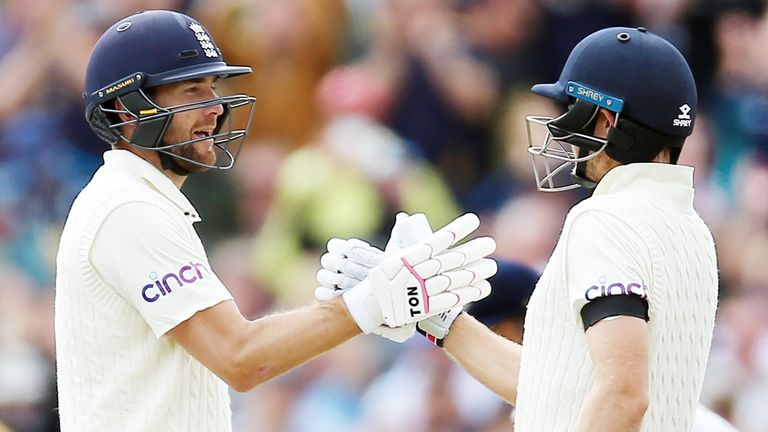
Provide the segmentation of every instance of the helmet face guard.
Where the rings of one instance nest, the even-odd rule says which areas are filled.
[[[528,151],[531,157],[537,190],[545,192],[556,192],[570,190],[580,187],[592,188],[596,184],[585,177],[587,161],[596,157],[608,147],[608,139],[592,136],[599,109],[604,107],[616,113],[616,119],[618,123],[621,108],[623,104],[621,100],[602,94],[604,100],[612,101],[601,105],[582,99],[579,95],[579,91],[587,88],[575,83],[569,83],[568,88],[575,98],[575,103],[570,106],[567,112],[557,117],[535,116],[527,116],[526,121],[528,140]]]
[[[156,151],[191,164],[210,169],[228,169],[233,166],[241,148],[252,118],[255,98],[245,95],[236,95],[214,98],[196,102],[165,107],[158,106],[141,88],[135,91],[115,98],[125,109],[107,108],[101,105],[95,109],[106,115],[94,117],[109,117],[116,118],[119,113],[132,118],[125,121],[100,125],[109,131],[114,137],[136,147]],[[211,107],[217,105],[223,106],[223,113],[217,119],[216,127],[211,135],[192,139],[176,143],[164,143],[163,138],[175,114]],[[172,149],[209,140],[213,140],[213,145],[217,160],[212,164],[197,161],[172,151]],[[242,127],[234,126],[232,113],[236,110],[247,111],[247,119]],[[137,125],[130,139],[121,132],[122,127],[131,124]]]
[[[531,116],[526,117],[529,146],[528,151],[531,157],[537,190],[545,192],[557,192],[570,190],[589,185],[584,182],[584,178],[577,173],[577,167],[595,157],[604,150],[608,143],[606,139],[599,138],[576,132],[566,132],[554,125],[560,117]],[[590,149],[586,152],[575,151],[573,141],[593,142]],[[534,134],[531,129],[545,128],[545,135],[542,142],[534,143]]]

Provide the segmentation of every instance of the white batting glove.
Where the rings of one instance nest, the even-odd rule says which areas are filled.
[[[384,258],[384,252],[362,240],[353,238],[346,240],[338,238],[331,238],[327,244],[327,252],[321,256],[321,267],[316,276],[317,281],[320,285],[314,290],[314,295],[317,300],[324,301],[329,300],[342,294],[344,290],[348,289],[358,284],[366,277],[372,268],[380,263]]]
[[[313,294],[317,300],[324,301],[338,296],[345,290],[360,283],[368,274],[371,268],[379,264],[384,258],[386,254],[391,254],[428,238],[433,233],[424,213],[409,215],[403,211],[396,215],[396,219],[384,252],[362,240],[353,238],[349,239],[331,238],[327,244],[327,252],[321,256],[321,268],[315,277],[320,285]]]
[[[359,239],[352,239],[346,240],[335,238],[328,242],[328,252],[321,257],[322,268],[317,274],[317,280],[320,285],[314,293],[316,299],[322,301],[330,299],[341,294],[344,290],[356,285],[366,278],[371,268],[380,263],[384,258],[385,254],[391,254],[415,243],[419,240],[423,240],[432,235],[432,230],[424,214],[409,215],[402,212],[397,214],[396,219],[384,252]],[[415,324],[408,324],[400,327],[392,328],[383,324],[371,332],[372,333],[398,343],[404,342],[414,335],[416,330]]]
[[[452,249],[448,248],[468,235],[479,227],[479,220],[475,214],[465,214],[439,230],[427,239],[385,258],[380,264],[372,268],[365,280],[344,292],[342,296],[351,315],[364,333],[370,333],[382,323],[394,328],[416,322],[483,298],[491,292],[490,284],[485,280],[497,271],[496,263],[491,259],[484,258],[495,250],[495,241],[487,237],[475,239]]]

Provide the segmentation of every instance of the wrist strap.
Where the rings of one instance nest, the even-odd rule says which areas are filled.
[[[417,325],[416,329],[418,333],[424,336],[428,341],[441,348],[443,348],[444,340],[444,338],[439,338],[433,334],[429,333],[425,331],[419,326]]]
[[[416,330],[430,342],[441,348],[443,347],[444,341],[450,329],[450,327],[455,320],[463,311],[459,306],[443,313],[418,322]]]

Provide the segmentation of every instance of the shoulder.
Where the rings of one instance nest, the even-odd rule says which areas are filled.
[[[567,216],[564,225],[564,234],[568,233],[575,227],[581,230],[594,231],[595,235],[625,233],[636,233],[637,223],[631,216],[634,206],[631,201],[625,198],[613,196],[601,196],[587,199],[573,207]]]
[[[184,221],[167,208],[152,200],[141,200],[137,199],[122,202],[110,210],[105,216],[97,235],[117,240],[121,243],[161,241],[167,239],[177,239],[185,237]]]
[[[573,206],[567,217],[575,217],[583,213],[592,212],[602,212],[610,214],[617,214],[622,213],[633,208],[637,205],[637,201],[630,197],[616,194],[604,195],[593,196],[584,200]]]
[[[174,227],[174,232],[180,227],[179,222],[173,216],[172,204],[159,193],[148,185],[134,179],[94,176],[93,180],[83,189],[74,202],[67,218],[65,229],[80,234],[75,235],[85,240],[103,236],[105,231],[114,231],[114,236],[127,239],[131,232],[139,229],[143,232]]]
[[[150,203],[160,208],[167,207],[169,203],[161,194],[142,179],[124,175],[119,172],[107,170],[106,167],[102,167],[78,195],[72,206],[72,212],[79,210],[87,214],[93,214],[100,213],[96,210],[104,210],[103,214],[108,214],[114,209],[125,204],[136,202]]]
[[[113,206],[106,216],[106,220],[123,222],[130,225],[149,226],[157,225],[159,223],[174,222],[178,222],[179,217],[176,217],[170,209],[160,201],[152,199],[144,199],[136,196],[134,199],[126,200],[120,200],[117,204]]]

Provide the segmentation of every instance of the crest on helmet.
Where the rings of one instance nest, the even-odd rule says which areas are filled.
[[[214,44],[211,38],[207,33],[205,29],[200,24],[195,22],[190,22],[189,29],[193,31],[206,57],[212,58],[219,57],[220,53],[219,49]]]

